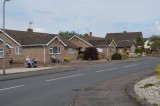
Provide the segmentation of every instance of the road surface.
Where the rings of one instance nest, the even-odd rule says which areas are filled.
[[[156,57],[158,58],[149,58],[141,60],[137,60],[119,63],[96,63],[88,65],[86,63],[85,67],[77,67],[77,70],[75,71],[61,73],[46,75],[34,77],[5,81],[0,82],[0,105],[3,106],[63,106],[67,105],[69,100],[76,94],[78,90],[86,88],[106,80],[111,80],[121,76],[127,77],[129,74],[147,70],[149,69],[153,70],[160,61],[160,58]]]

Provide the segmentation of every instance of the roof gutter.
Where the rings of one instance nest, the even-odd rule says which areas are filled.
[[[30,47],[43,46],[48,46],[45,44],[36,44],[34,45],[22,45],[22,47]]]

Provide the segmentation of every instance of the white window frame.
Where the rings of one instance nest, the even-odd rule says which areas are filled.
[[[50,54],[61,54],[61,47],[59,46],[51,46],[50,48],[49,46]],[[54,48],[58,49],[54,51]]]
[[[0,58],[4,58],[4,49],[0,48]]]
[[[69,48],[69,53],[71,54],[75,54],[75,49],[71,48]]]
[[[15,54],[17,55],[21,55],[22,53],[22,48],[20,46],[16,46],[15,49]]]

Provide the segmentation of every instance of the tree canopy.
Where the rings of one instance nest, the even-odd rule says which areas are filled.
[[[151,48],[155,50],[160,49],[160,36],[156,35],[154,35],[150,37]]]
[[[60,30],[59,35],[61,35],[67,39],[69,39],[75,35],[81,35],[79,34],[74,31],[61,31]]]
[[[143,46],[143,38],[139,36],[136,38],[136,45],[139,46]]]

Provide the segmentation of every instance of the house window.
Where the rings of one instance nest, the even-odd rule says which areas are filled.
[[[110,52],[115,52],[115,48],[114,47],[110,47]]]
[[[50,54],[60,54],[61,52],[61,47],[57,46],[53,46],[51,47],[50,48]]]
[[[0,48],[0,58],[3,58],[4,56],[4,49]]]
[[[135,47],[131,47],[130,51],[131,49],[131,53],[135,53],[134,52],[136,48]]]
[[[18,46],[15,48],[15,54],[17,55],[21,55],[22,53],[22,48]]]
[[[71,54],[75,54],[75,50],[73,48],[69,48],[69,53]]]
[[[147,45],[148,46],[150,46],[148,42]]]

